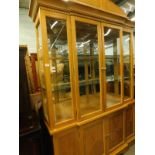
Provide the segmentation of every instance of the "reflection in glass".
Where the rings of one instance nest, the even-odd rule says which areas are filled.
[[[107,94],[106,99],[106,106],[109,107],[114,105],[120,103],[120,98],[121,100],[120,93],[121,95],[120,89],[121,91],[120,73],[120,43],[119,30],[111,28],[105,27],[104,30],[104,46],[105,50],[106,66],[106,90]]]
[[[39,38],[38,43],[38,54],[39,66],[40,76],[40,80],[41,88],[44,89],[45,89],[45,80],[44,67],[43,56],[42,43]],[[42,37],[41,36],[40,26],[38,26],[38,36],[39,34],[38,38]]]
[[[124,65],[123,63],[124,73],[124,99],[127,99],[131,97],[131,90],[130,92],[131,88],[130,90],[131,86],[131,79],[130,74],[131,76],[130,71],[130,33],[124,32],[123,33],[123,59]]]
[[[51,78],[52,98],[55,110],[55,119],[56,123],[64,121],[72,118],[73,117],[72,108],[72,99],[71,95],[70,78],[69,63],[68,54],[67,35],[67,31],[66,22],[65,20],[61,20],[55,19],[48,17],[46,17],[47,32],[48,38],[48,46],[50,62]]]
[[[45,89],[42,89],[42,97],[43,107],[44,115],[47,121],[49,121],[48,115],[47,102],[47,93]]]
[[[42,94],[42,98],[43,104],[44,115],[46,119],[47,120],[48,120],[47,107],[47,99],[46,94],[45,79],[44,65],[43,62],[43,54],[42,49],[39,49],[38,56],[39,68],[40,82]]]
[[[76,21],[76,43],[78,59],[78,72],[79,82],[80,106],[80,114],[82,115],[87,114],[94,111],[99,110],[100,106],[100,98],[99,91],[100,93],[99,78],[99,71],[98,52],[98,45],[97,30],[97,26]]]
[[[39,23],[38,30],[38,59],[39,75],[40,83],[42,95],[42,99],[43,107],[44,115],[47,121],[48,121],[47,104],[46,88],[45,85],[45,77],[44,66],[43,57],[42,42],[41,38],[42,38],[41,34],[40,25]]]

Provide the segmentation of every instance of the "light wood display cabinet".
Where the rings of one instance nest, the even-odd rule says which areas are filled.
[[[134,23],[129,20],[123,11],[109,0],[31,0],[30,5],[29,16],[33,19],[36,30],[37,51],[39,64],[39,76],[43,101],[44,121],[52,138],[55,155],[102,155],[117,154],[128,148],[128,147],[134,140],[134,102],[133,51],[133,35]]]

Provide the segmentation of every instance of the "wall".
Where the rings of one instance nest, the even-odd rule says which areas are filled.
[[[20,8],[19,9],[19,44],[22,45],[27,45],[28,47],[29,53],[36,53],[36,39],[35,28],[33,23],[31,19],[28,15],[28,9]]]

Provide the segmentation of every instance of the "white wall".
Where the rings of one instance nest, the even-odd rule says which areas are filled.
[[[19,11],[19,44],[22,45],[27,45],[28,47],[29,54],[30,53],[36,53],[36,39],[35,28],[32,20],[28,15],[28,9],[20,8]]]

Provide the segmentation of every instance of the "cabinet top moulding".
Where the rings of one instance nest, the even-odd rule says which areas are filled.
[[[67,2],[63,0],[31,0],[30,3],[29,15],[33,20],[35,22],[39,8],[42,7],[43,7],[60,11],[65,12],[71,15],[77,15],[82,16],[80,15],[86,16],[89,18],[93,18],[96,20],[102,21],[103,20],[109,22],[115,23],[127,26],[127,27],[134,28],[134,22],[130,21],[127,17],[127,16],[123,11],[123,10],[109,0],[68,0]]]

